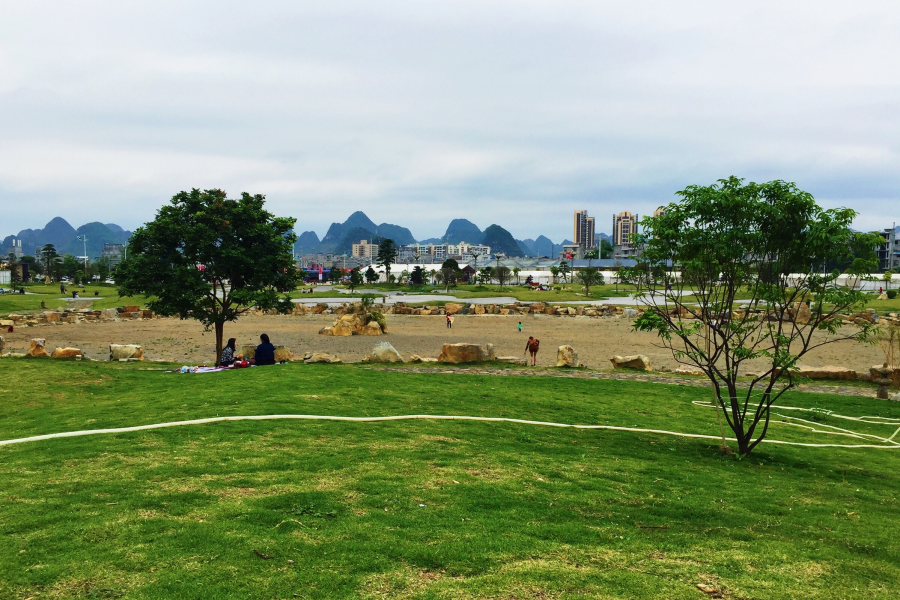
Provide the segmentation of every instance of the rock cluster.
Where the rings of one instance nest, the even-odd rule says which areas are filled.
[[[141,310],[138,306],[123,307],[98,310],[93,310],[89,308],[61,308],[54,310],[47,310],[30,314],[9,314],[6,319],[0,319],[0,327],[16,326],[14,327],[72,324],[86,322],[151,319],[157,317],[151,310]]]
[[[384,331],[376,320],[367,314],[348,313],[341,316],[333,322],[332,326],[322,328],[318,334],[332,336],[348,336],[355,335],[378,336],[383,335]]]

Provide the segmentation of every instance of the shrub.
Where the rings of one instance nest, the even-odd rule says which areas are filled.
[[[898,290],[888,290],[886,293],[888,299],[892,300],[896,298],[898,294]]]
[[[387,333],[386,321],[385,317],[383,313],[379,311],[372,311],[369,315],[371,319],[377,322],[380,326],[383,332]]]

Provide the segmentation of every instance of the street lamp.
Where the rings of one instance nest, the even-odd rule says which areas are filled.
[[[83,255],[84,261],[84,269],[85,275],[87,275],[88,267],[87,262],[88,258],[86,250],[86,243],[87,239],[86,235],[75,236],[78,240],[83,242],[84,256]]]

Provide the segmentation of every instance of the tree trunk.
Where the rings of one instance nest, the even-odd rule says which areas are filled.
[[[223,347],[223,342],[224,322],[215,322],[216,348],[216,357],[214,365],[217,366],[220,364]]]

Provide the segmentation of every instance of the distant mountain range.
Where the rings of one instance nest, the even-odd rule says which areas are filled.
[[[300,234],[294,250],[299,254],[319,252],[350,253],[352,244],[365,240],[374,243],[389,238],[401,245],[414,243],[429,244],[456,244],[463,242],[488,245],[493,253],[503,253],[511,257],[529,256],[534,257],[546,256],[551,257],[556,256],[564,244],[572,244],[568,239],[556,244],[545,236],[541,235],[535,240],[530,239],[520,240],[514,238],[509,231],[494,223],[483,231],[477,225],[466,219],[452,219],[443,237],[416,240],[408,228],[385,223],[377,226],[363,211],[356,211],[343,223],[332,223],[324,238],[320,239],[314,231],[306,231]],[[601,238],[609,238],[604,234],[600,233]]]
[[[113,223],[104,224],[97,222],[88,223],[75,228],[61,217],[55,217],[42,229],[27,229],[6,237],[0,243],[0,254],[6,255],[15,238],[21,240],[24,253],[34,255],[38,249],[49,243],[61,254],[84,255],[83,243],[76,236],[87,235],[87,255],[93,259],[99,256],[105,243],[126,243],[132,233]],[[362,241],[377,242],[389,238],[401,245],[418,242],[409,229],[395,224],[383,223],[377,226],[363,211],[356,211],[344,223],[332,223],[324,237],[320,239],[314,231],[306,231],[299,234],[294,250],[299,254],[322,252],[333,252],[339,254],[350,254],[352,244]],[[419,244],[440,243],[456,244],[463,242],[489,245],[493,253],[503,253],[511,257],[531,256],[557,256],[563,245],[572,243],[567,239],[557,244],[542,234],[536,239],[515,239],[508,230],[497,224],[492,224],[483,231],[468,219],[452,219],[442,237],[418,240]],[[606,234],[600,233],[599,237],[609,239]]]
[[[0,252],[5,256],[13,244],[13,240],[21,240],[22,251],[27,255],[36,255],[39,249],[48,244],[53,244],[60,255],[69,254],[80,256],[84,254],[85,247],[83,242],[77,239],[77,236],[87,236],[86,244],[87,254],[92,260],[100,255],[105,243],[126,243],[132,233],[113,223],[105,224],[97,222],[93,222],[82,225],[76,229],[61,217],[55,217],[42,229],[28,229],[20,231],[17,235],[9,235],[0,242]]]

